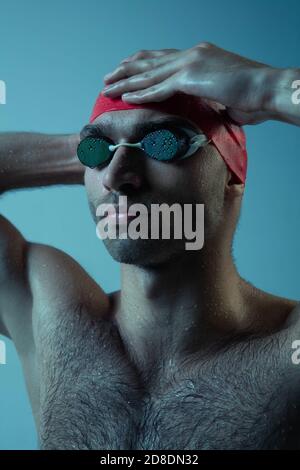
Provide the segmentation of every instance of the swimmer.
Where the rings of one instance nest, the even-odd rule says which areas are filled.
[[[149,207],[153,203],[203,203],[205,208],[205,242],[201,250],[187,251],[181,239],[107,239],[102,241],[112,258],[121,264],[121,289],[106,293],[77,261],[59,249],[27,240],[7,218],[0,217],[0,332],[14,342],[22,364],[39,438],[39,449],[168,450],[235,449],[300,449],[300,368],[291,361],[293,340],[300,338],[300,301],[270,294],[250,284],[239,273],[232,257],[232,244],[240,213],[246,181],[247,157],[245,136],[242,126],[277,119],[300,127],[300,106],[297,102],[297,82],[300,78],[300,68],[280,69],[244,58],[207,42],[184,50],[170,49],[139,52],[125,59],[105,80],[107,85],[97,98],[90,120],[78,135],[50,135],[26,133],[0,133],[0,189],[3,199],[9,190],[60,184],[84,184],[93,220],[98,223],[97,206],[108,202],[118,207],[119,196],[127,196],[129,204],[142,203]]]

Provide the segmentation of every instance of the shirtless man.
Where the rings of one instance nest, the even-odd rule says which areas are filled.
[[[204,203],[208,215],[205,225],[205,245],[200,251],[185,251],[176,241],[104,240],[111,255],[121,263],[121,290],[107,295],[74,259],[56,248],[30,242],[3,216],[0,220],[0,332],[14,341],[22,363],[37,429],[40,449],[273,449],[300,448],[300,367],[292,362],[292,342],[300,338],[299,300],[277,297],[252,286],[239,275],[232,259],[231,248],[242,200],[244,184],[236,181],[214,146],[209,144],[181,162],[167,164],[149,158],[140,150],[120,145],[103,168],[85,168],[75,157],[79,136],[47,136],[39,134],[0,134],[0,189],[2,194],[11,189],[58,184],[85,184],[93,218],[98,203],[114,201],[118,195],[127,195],[131,202],[181,202],[189,200]],[[106,95],[113,98],[130,91],[130,103],[160,102],[179,92],[201,97],[224,105],[230,118],[241,125],[276,119],[300,126],[300,107],[297,92],[300,69],[278,69],[246,59],[207,43],[201,43],[187,50],[141,51],[125,60],[105,81],[113,86]],[[137,142],[136,125],[167,116],[157,111],[142,108],[106,113],[96,118],[91,126],[98,124],[113,143]]]

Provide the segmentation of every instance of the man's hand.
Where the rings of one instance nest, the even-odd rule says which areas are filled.
[[[122,99],[129,102],[138,104],[165,100],[177,92],[182,92],[202,97],[219,103],[225,106],[230,117],[241,125],[258,123],[268,119],[277,119],[300,124],[300,106],[296,107],[291,101],[293,79],[300,78],[300,71],[278,69],[262,63],[256,62],[227,51],[209,43],[201,43],[187,50],[168,49],[157,51],[141,51],[123,60],[119,66],[110,74],[103,77],[109,88],[104,89],[105,95],[113,98],[122,95]]]

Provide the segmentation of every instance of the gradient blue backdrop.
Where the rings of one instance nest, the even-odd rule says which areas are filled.
[[[94,100],[103,83],[102,77],[115,68],[119,61],[140,49],[187,48],[205,40],[253,59],[279,67],[300,66],[300,3],[296,0],[250,0],[216,0],[212,2],[200,0],[109,0],[53,0],[49,1],[27,0],[0,0],[0,78],[7,83],[7,104],[0,106],[0,131],[37,131],[51,133],[67,133],[77,131],[86,123]],[[235,243],[235,257],[241,275],[259,287],[278,295],[299,299],[299,233],[300,229],[299,198],[300,151],[299,146],[300,129],[294,126],[276,122],[268,122],[255,127],[247,126],[249,161],[248,179],[243,209]],[[119,288],[119,267],[107,254],[101,242],[96,238],[83,187],[57,187],[18,191],[5,195],[0,202],[0,211],[14,223],[29,240],[50,244],[64,250],[77,259],[105,290],[110,291]],[[7,340],[7,366],[0,366],[0,449],[36,449],[36,435],[19,362],[12,344]]]

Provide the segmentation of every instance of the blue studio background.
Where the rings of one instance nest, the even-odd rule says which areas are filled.
[[[42,2],[38,0],[0,0],[0,79],[5,81],[7,86],[7,105],[0,105],[0,131],[35,131],[49,133],[73,133],[87,123],[92,104],[103,83],[103,76],[114,69],[123,58],[141,49],[188,48],[204,40],[258,61],[268,63],[278,67],[300,67],[300,3],[296,0],[226,0],[205,1],[201,0],[84,0],[54,0]],[[247,126],[249,165],[247,185],[241,219],[235,241],[235,257],[241,275],[260,288],[281,296],[300,299],[299,195],[300,153],[299,143],[300,129],[294,126],[277,122],[268,122],[255,126]],[[95,227],[89,212],[84,188],[79,186],[56,186],[17,191],[4,195],[0,202],[0,210],[29,240],[53,245],[72,255],[108,292],[119,288],[119,267],[109,256],[95,234]],[[0,449],[37,449],[36,434],[19,362],[11,341],[5,340],[7,347],[7,365],[0,365]]]

